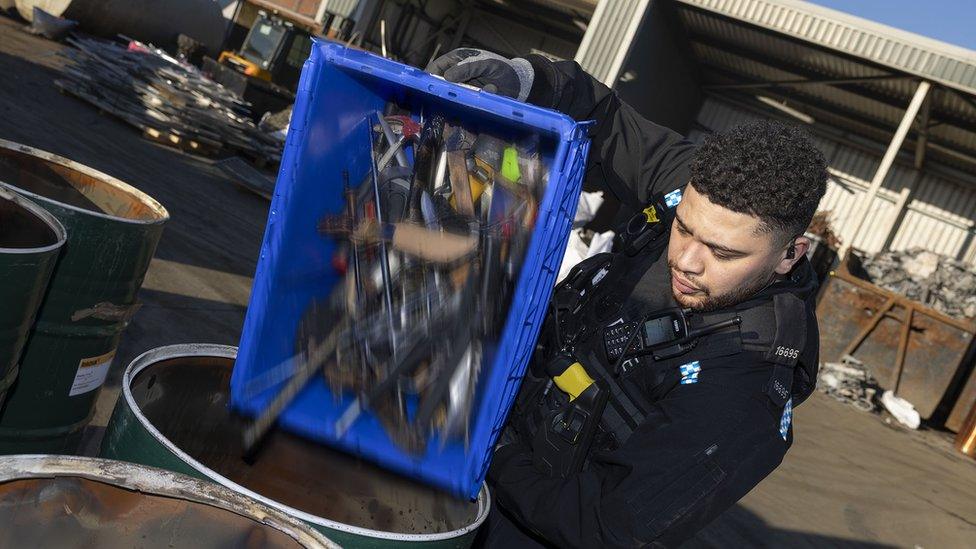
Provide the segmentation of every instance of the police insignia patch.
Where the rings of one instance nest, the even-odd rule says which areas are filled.
[[[665,195],[664,198],[665,204],[670,208],[674,208],[681,202],[682,198],[682,189],[677,189]]]
[[[780,434],[784,441],[787,440],[792,418],[792,397],[785,404],[780,423]]]
[[[695,361],[679,366],[679,369],[682,376],[679,384],[690,384],[697,383],[699,374],[701,370],[699,361]]]

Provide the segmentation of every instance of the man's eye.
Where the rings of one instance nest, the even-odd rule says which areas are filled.
[[[688,234],[688,232],[684,226],[680,224],[675,224],[677,230],[680,234],[684,235]]]
[[[721,261],[728,261],[736,258],[736,256],[728,254],[721,252],[713,251],[713,256],[717,259]]]

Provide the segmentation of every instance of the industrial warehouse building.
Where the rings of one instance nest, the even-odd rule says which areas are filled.
[[[783,119],[806,126],[817,138],[831,166],[832,180],[820,209],[829,211],[832,227],[845,244],[869,252],[920,247],[976,265],[976,242],[973,237],[976,211],[976,53],[805,2],[790,0],[581,0],[472,1],[432,0],[422,3],[369,0],[275,0],[274,4],[315,17],[334,13],[334,27],[347,18],[355,21],[354,40],[370,49],[390,48],[390,54],[416,66],[462,43],[481,46],[508,56],[537,51],[559,58],[573,58],[650,119],[695,138],[759,117]]]
[[[755,117],[780,118],[801,124],[815,134],[831,166],[832,180],[820,209],[829,211],[834,229],[846,244],[870,252],[921,247],[974,264],[973,220],[976,215],[976,53],[803,2],[772,2],[765,0],[680,0],[672,2],[643,2],[644,21],[629,43],[616,46],[617,51],[629,48],[623,63],[606,63],[608,56],[593,40],[602,21],[596,18],[577,58],[606,82],[616,82],[621,94],[650,118],[695,136],[724,129]]]

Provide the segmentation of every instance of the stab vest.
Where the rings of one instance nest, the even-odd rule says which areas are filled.
[[[611,433],[612,446],[622,443],[641,422],[652,402],[662,397],[683,380],[682,368],[712,358],[750,352],[771,366],[769,376],[754,387],[739,387],[731,383],[728,389],[743,391],[753,396],[764,395],[779,410],[791,399],[797,405],[812,392],[818,361],[816,345],[808,345],[808,304],[801,296],[815,292],[816,280],[807,261],[803,258],[788,278],[773,284],[753,298],[723,310],[688,315],[691,329],[739,316],[741,324],[699,338],[690,344],[688,349],[673,356],[647,356],[623,361],[616,372],[603,351],[603,329],[618,322],[638,320],[637,311],[627,305],[638,282],[651,282],[669,295],[670,283],[666,262],[661,257],[667,246],[677,201],[670,194],[656,199],[654,204],[632,218],[620,233],[615,252],[596,255],[581,262],[555,289],[544,331],[551,338],[547,343],[570,351],[590,373],[607,380],[612,395],[603,417],[603,427]]]

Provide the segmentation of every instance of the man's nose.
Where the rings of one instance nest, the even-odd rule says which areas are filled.
[[[704,265],[702,254],[706,252],[705,247],[693,241],[686,244],[680,252],[675,263],[678,270],[684,273],[695,275],[699,275],[703,273]]]

